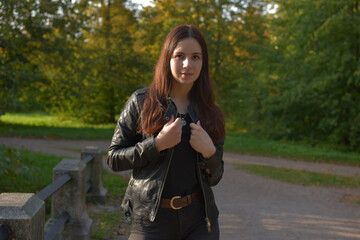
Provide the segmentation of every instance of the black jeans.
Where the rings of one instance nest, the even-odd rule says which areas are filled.
[[[163,208],[159,208],[157,215],[153,223],[146,219],[134,219],[129,240],[219,240],[219,226],[217,221],[212,223],[211,230],[209,234],[205,220],[205,210],[203,201],[197,201],[188,206],[178,210]]]

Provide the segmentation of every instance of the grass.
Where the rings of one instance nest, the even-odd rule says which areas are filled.
[[[61,161],[61,157],[40,153],[36,153],[25,150],[18,151],[18,150],[6,148],[2,145],[0,145],[0,161],[2,165],[1,168],[4,172],[1,175],[0,188],[0,192],[31,192],[36,193],[52,182],[52,170],[57,163]],[[12,161],[5,161],[7,157]]]
[[[258,138],[242,134],[229,132],[231,133],[227,133],[224,149],[225,151],[245,154],[251,154],[265,156],[280,157],[288,159],[309,161],[316,162],[323,162],[339,164],[355,165],[360,166],[360,153],[356,152],[344,152],[324,147],[313,147],[303,143],[288,142],[276,141]]]
[[[58,116],[53,116],[43,112],[33,112],[31,113],[7,113],[4,115],[0,116],[0,131],[1,135],[6,136],[34,137],[45,138],[82,139],[109,139],[112,137],[116,124],[89,124],[73,120],[61,120]]]
[[[0,145],[0,174],[1,178],[0,185],[0,192],[14,192],[37,193],[52,182],[52,169],[61,161],[61,157],[49,155],[48,154],[36,153],[22,149],[21,151]],[[45,202],[46,215],[46,219],[48,219],[50,215],[51,203],[51,199]]]
[[[104,187],[108,190],[108,193],[105,205],[106,207],[101,211],[94,211],[88,215],[94,220],[93,224],[92,229],[91,239],[95,239],[102,240],[110,239],[115,235],[122,235],[129,231],[129,226],[125,223],[124,216],[123,212],[120,207],[121,203],[121,198],[124,194],[127,186],[127,181],[117,175],[108,173],[104,171],[103,178],[103,183]]]
[[[334,187],[347,187],[356,188],[360,187],[360,178],[351,176],[345,176],[313,172],[301,170],[297,170],[285,168],[279,168],[270,166],[252,165],[238,165],[237,163],[236,168],[240,169],[256,175],[278,180],[283,182],[301,185],[308,186]]]
[[[111,139],[116,124],[88,124],[73,120],[62,120],[58,117],[42,112],[33,112],[31,113],[7,113],[0,117],[0,135],[5,136],[37,137],[42,138],[82,139]],[[345,152],[334,150],[329,147],[314,147],[304,143],[293,142],[275,141],[259,138],[239,133],[227,132],[224,149],[229,152],[266,156],[279,157],[297,160],[323,162],[352,165],[360,166],[360,152]]]
[[[128,182],[121,177],[118,176],[118,175],[107,173],[109,172],[104,171],[103,174],[103,185],[108,191],[108,195],[113,197],[122,196],[125,194],[126,189]]]
[[[52,169],[61,161],[62,157],[55,156],[47,154],[33,152],[25,150],[17,150],[0,145],[0,174],[1,178],[0,185],[0,192],[16,192],[37,193],[52,182]],[[127,186],[127,181],[117,175],[108,173],[104,169],[103,176],[103,185],[108,191],[105,208],[100,208],[100,210],[89,214],[94,221],[92,231],[92,239],[109,239],[116,232],[116,235],[123,234],[128,231],[123,219],[123,214],[120,209],[121,201]],[[51,199],[46,200],[46,215],[48,220],[51,207]]]
[[[119,210],[115,210],[117,211],[107,212],[96,212],[89,214],[90,218],[94,220],[93,225],[91,231],[91,239],[106,240],[111,238],[112,236],[117,235],[121,235],[125,234],[125,232],[129,231],[124,225],[123,213]]]

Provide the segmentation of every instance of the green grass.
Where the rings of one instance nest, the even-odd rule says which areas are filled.
[[[28,113],[7,113],[0,117],[1,121],[5,123],[12,124],[32,126],[38,126],[59,127],[82,128],[89,128],[104,129],[113,128],[116,124],[91,124],[80,122],[82,121],[60,119],[60,117],[51,115],[45,112],[30,112]]]
[[[122,215],[124,214],[119,210],[115,212],[104,212],[92,213],[90,214],[90,218],[95,219],[94,223],[92,227],[92,239],[96,239],[103,240],[109,239],[109,236],[111,236],[119,229],[121,225],[120,223],[124,221]]]
[[[0,192],[30,192],[36,193],[52,182],[52,169],[61,161],[61,157],[40,153],[36,153],[25,150],[18,151],[18,150],[6,148],[2,145],[0,145],[0,155],[1,169],[5,171],[1,175],[0,188]],[[6,161],[6,157],[10,159],[10,161]]]
[[[58,117],[41,112],[34,112],[32,113],[7,113],[0,117],[0,135],[5,136],[37,137],[42,138],[82,139],[111,139],[116,124],[86,124],[79,121],[69,120],[62,120]],[[360,152],[344,152],[332,149],[331,147],[315,147],[308,144],[295,142],[274,141],[255,137],[239,133],[227,132],[224,149],[228,152],[285,158],[290,159],[310,161],[334,163],[341,164],[356,165],[360,166]]]
[[[115,197],[116,196],[123,196],[126,190],[126,189],[128,182],[121,177],[117,175],[109,173],[105,171],[103,173],[103,183],[104,187],[108,190],[108,194],[111,196]]]
[[[125,222],[123,215],[123,212],[119,209],[114,210],[116,211],[108,212],[105,211],[101,212],[96,212],[89,214],[90,218],[94,220],[91,231],[91,239],[105,240],[109,239],[113,239],[115,238],[111,238],[115,235],[122,235],[130,231],[129,227]]]
[[[224,147],[225,151],[246,154],[250,154],[266,156],[279,157],[290,159],[320,162],[324,162],[340,164],[356,165],[360,166],[360,153],[356,152],[343,152],[324,147],[313,147],[302,143],[286,142],[263,139],[258,138],[242,134],[229,132],[227,134]]]
[[[60,162],[63,157],[40,153],[37,153],[26,150],[17,150],[0,145],[0,158],[1,168],[0,174],[1,178],[0,185],[0,192],[30,192],[37,193],[52,182],[52,169]],[[121,177],[117,175],[108,173],[104,169],[103,176],[103,184],[111,196],[122,196],[126,190],[127,182]]]
[[[52,182],[52,169],[61,161],[62,157],[39,153],[35,153],[27,150],[17,150],[0,145],[0,175],[1,179],[0,184],[0,192],[16,192],[37,193]],[[92,239],[109,239],[110,236],[113,236],[115,231],[119,231],[127,232],[128,228],[123,218],[123,213],[120,208],[122,195],[123,196],[127,186],[127,182],[121,177],[117,175],[108,173],[104,169],[103,174],[103,185],[109,191],[106,200],[106,205],[115,206],[110,208],[111,212],[104,210],[90,213],[90,217],[94,220],[92,231]],[[48,219],[50,215],[51,199],[46,200],[46,214]]]
[[[4,115],[0,116],[0,132],[2,136],[15,136],[28,137],[51,138],[80,139],[109,139],[112,137],[116,124],[89,124],[73,120],[61,120],[58,116],[53,116],[43,112],[33,112],[31,113],[7,113]]]
[[[1,177],[0,186],[0,192],[10,192],[37,193],[52,182],[52,169],[61,161],[61,157],[49,155],[48,154],[36,153],[22,149],[21,151],[0,145],[0,179]],[[51,203],[51,198],[45,202],[46,215],[46,219],[48,219],[50,215]]]
[[[360,187],[360,178],[351,176],[344,176],[329,174],[320,173],[301,170],[297,170],[284,168],[278,168],[270,166],[252,165],[238,165],[237,163],[236,168],[240,169],[256,175],[278,180],[283,182],[301,185],[308,186],[336,187],[349,187],[356,188]]]
[[[129,226],[125,222],[124,217],[124,213],[120,207],[122,199],[120,197],[124,195],[127,185],[127,181],[117,175],[109,173],[105,171],[103,173],[103,185],[108,191],[105,205],[111,207],[102,211],[93,212],[89,215],[94,221],[92,228],[92,234],[91,239],[97,239],[101,240],[112,239],[111,237],[115,235],[123,234],[128,231]]]

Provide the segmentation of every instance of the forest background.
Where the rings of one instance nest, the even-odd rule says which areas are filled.
[[[228,131],[264,137],[269,139],[303,141],[316,145],[326,144],[338,149],[348,151],[360,151],[360,65],[359,61],[360,45],[360,0],[182,0],[152,1],[153,5],[142,8],[130,1],[120,0],[0,0],[0,113],[24,111],[45,111],[65,119],[73,118],[92,123],[114,123],[125,102],[134,90],[148,86],[152,79],[153,71],[166,35],[172,28],[180,24],[196,24],[207,38],[210,62],[210,73],[215,85],[217,101],[225,112]]]

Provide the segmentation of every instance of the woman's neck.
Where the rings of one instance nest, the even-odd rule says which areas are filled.
[[[180,87],[173,88],[175,87],[173,87],[170,92],[170,96],[173,101],[175,104],[179,113],[184,114],[188,113],[187,112],[187,107],[190,103],[189,97],[188,94],[190,91],[191,87],[189,88],[187,88],[184,86]]]

